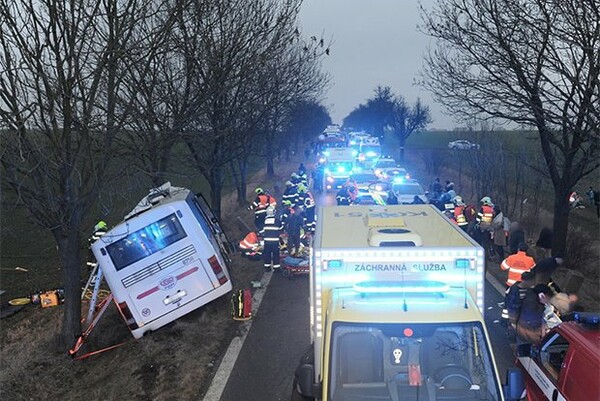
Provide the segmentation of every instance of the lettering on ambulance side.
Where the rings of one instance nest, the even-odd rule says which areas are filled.
[[[424,211],[422,212],[374,212],[368,213],[368,217],[386,218],[407,217],[428,216],[427,212]],[[363,217],[365,214],[361,212],[349,212],[347,213],[335,212],[333,217]]]
[[[375,263],[370,264],[368,263],[358,263],[354,264],[355,271],[360,272],[364,271],[373,272],[385,272],[389,271],[408,272],[416,272],[439,271],[448,271],[445,263],[431,263],[423,262],[421,263],[408,264],[404,263],[397,264]]]
[[[544,372],[532,358],[528,357],[519,357],[518,359],[529,375],[544,394],[549,400],[564,401],[568,401],[560,392],[552,381]]]

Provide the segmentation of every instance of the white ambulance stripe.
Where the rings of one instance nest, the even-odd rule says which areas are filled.
[[[538,387],[544,394],[549,400],[566,401],[566,399],[560,392],[552,381],[543,371],[537,364],[536,362],[529,357],[519,357],[518,359],[525,369],[529,375],[535,382]],[[556,390],[557,398],[553,398],[553,395]]]

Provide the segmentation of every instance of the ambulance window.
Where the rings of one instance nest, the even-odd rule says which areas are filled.
[[[561,368],[567,353],[569,345],[568,341],[558,333],[551,337],[541,346],[540,351],[539,358],[542,365],[551,377],[558,381]]]

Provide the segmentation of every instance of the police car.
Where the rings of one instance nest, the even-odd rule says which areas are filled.
[[[582,313],[574,313],[572,321],[565,322],[552,329],[538,345],[532,346],[528,344],[519,346],[519,355],[517,363],[523,373],[527,401],[555,400],[559,401],[600,400],[600,314]]]

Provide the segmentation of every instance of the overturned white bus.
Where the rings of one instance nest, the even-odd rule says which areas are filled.
[[[159,188],[152,190],[121,222],[93,244],[92,249],[120,312],[135,338],[139,338],[146,333],[157,329],[231,291],[232,285],[227,266],[229,259],[229,244],[223,231],[204,198],[184,188],[173,187],[167,183]]]

